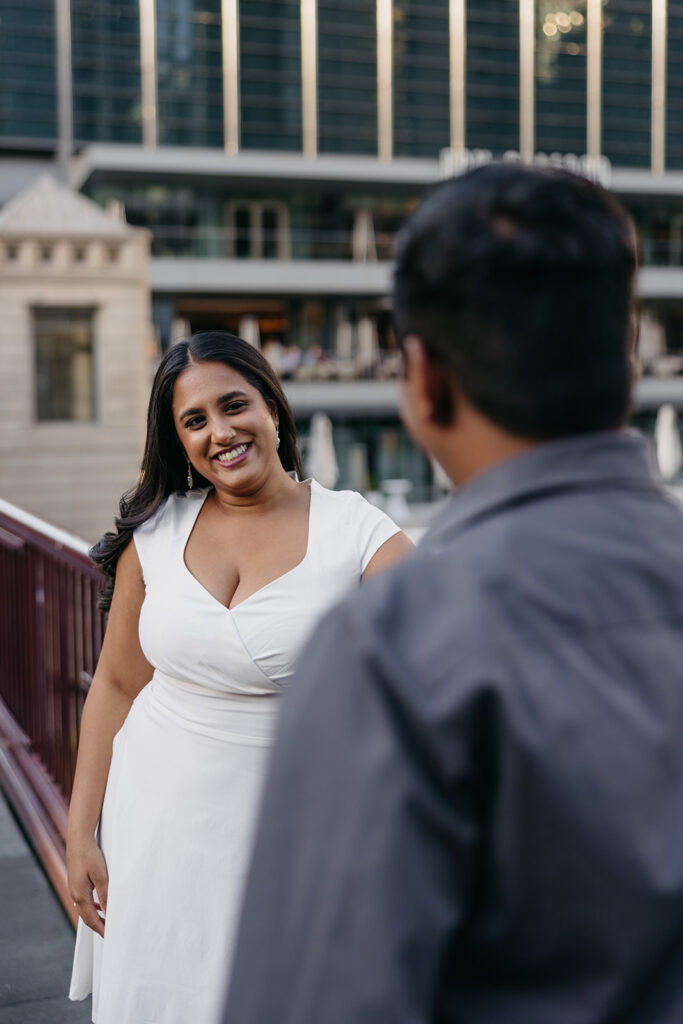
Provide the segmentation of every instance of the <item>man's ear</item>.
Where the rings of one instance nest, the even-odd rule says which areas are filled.
[[[446,427],[452,424],[455,414],[455,402],[453,382],[448,372],[432,360],[426,352],[423,342],[418,336],[411,335],[404,338],[403,345],[405,368],[405,385],[406,399],[413,407],[413,414],[426,423],[440,427]]]
[[[404,404],[408,408],[411,421],[427,422],[431,421],[431,411],[425,379],[426,373],[425,365],[426,357],[421,339],[414,335],[409,335],[403,340],[402,345],[404,364]]]

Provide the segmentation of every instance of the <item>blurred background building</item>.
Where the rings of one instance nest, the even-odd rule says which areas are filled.
[[[106,210],[110,220],[148,230],[152,247],[145,278],[151,298],[151,334],[141,319],[135,337],[146,354],[151,336],[157,354],[188,332],[210,327],[229,329],[260,345],[282,376],[307,444],[311,415],[323,411],[330,419],[338,484],[376,492],[395,504],[432,500],[441,490],[431,467],[409,442],[396,415],[400,361],[391,327],[389,301],[392,246],[397,229],[427,189],[443,176],[498,157],[567,165],[606,183],[630,208],[640,231],[641,362],[647,374],[637,392],[637,419],[652,430],[661,403],[681,404],[683,360],[683,2],[660,0],[0,0],[0,204],[8,203],[46,171]],[[38,315],[21,344],[32,351],[34,381],[24,400],[35,421],[41,419],[41,387],[58,391],[79,363],[84,308],[65,292],[59,309],[61,364],[47,383],[41,358],[44,328]],[[100,372],[89,411],[91,427],[102,415],[105,380]],[[0,275],[8,275],[20,249],[1,241]],[[74,415],[73,407],[56,397],[50,416],[62,424]],[[91,320],[94,361],[105,339]],[[117,357],[130,368],[129,347],[121,342]]]
[[[90,540],[111,523],[118,495],[129,487],[141,455],[149,386],[149,349],[148,234],[106,214],[99,206],[44,175],[0,209],[0,350],[3,359],[0,380],[0,497]]]

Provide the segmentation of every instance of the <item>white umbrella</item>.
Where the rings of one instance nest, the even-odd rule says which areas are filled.
[[[352,257],[354,261],[377,261],[374,225],[372,211],[366,208],[356,210],[352,235]]]
[[[261,348],[259,325],[257,318],[250,315],[245,315],[240,320],[238,328],[239,336],[253,347],[257,349]]]
[[[338,323],[335,332],[335,354],[338,359],[345,360],[350,360],[353,356],[353,328],[351,322],[345,318],[341,318]]]
[[[350,489],[363,493],[367,492],[368,486],[368,469],[367,448],[365,444],[361,442],[356,442],[349,445],[348,456],[348,481]]]
[[[649,313],[645,312],[640,315],[638,342],[638,356],[643,366],[649,366],[666,353],[666,342],[664,329],[661,323],[657,322]]]
[[[382,492],[387,496],[385,511],[398,525],[404,523],[410,519],[410,509],[407,500],[407,496],[412,489],[412,482],[405,478],[382,479],[381,484]]]
[[[676,411],[672,405],[664,404],[658,410],[654,432],[656,455],[659,470],[664,480],[671,480],[677,476],[683,462],[683,455]]]
[[[174,317],[171,324],[170,342],[172,346],[182,341],[186,340],[190,337],[192,332],[190,323],[188,319],[180,317]]]
[[[379,350],[376,326],[373,320],[368,315],[359,319],[357,326],[357,343],[356,370],[361,374],[371,371],[379,361]]]
[[[333,488],[339,478],[339,470],[333,441],[332,422],[326,414],[318,412],[313,415],[311,422],[306,462],[308,475],[314,478],[324,487]]]

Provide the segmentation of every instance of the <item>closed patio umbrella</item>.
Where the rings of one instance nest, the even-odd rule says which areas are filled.
[[[329,417],[320,411],[312,415],[306,462],[307,473],[323,486],[327,488],[333,488],[339,478],[339,471],[333,439],[332,423]]]
[[[658,411],[654,431],[656,455],[659,470],[664,480],[671,480],[678,476],[683,460],[677,414],[673,406],[667,403],[661,406]]]

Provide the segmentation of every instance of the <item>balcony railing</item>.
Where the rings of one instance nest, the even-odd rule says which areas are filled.
[[[73,780],[81,712],[100,649],[105,620],[96,603],[101,576],[88,557],[85,543],[0,500],[0,784],[27,832],[70,918],[75,919],[66,881],[65,852],[67,806]]]
[[[364,243],[352,230],[284,229],[273,231],[265,230],[257,233],[216,226],[184,226],[157,224],[145,224],[152,233],[151,252],[153,256],[170,257],[189,257],[248,260],[253,258],[266,259],[321,260],[366,262],[389,261],[393,259],[396,231],[375,231],[370,242]],[[639,262],[643,266],[683,266],[683,236],[678,229],[658,236],[644,234],[640,236]]]
[[[366,261],[388,261],[392,259],[395,232],[375,232],[371,244],[364,245],[352,231],[338,230],[295,229],[264,230],[257,234],[220,227],[186,227],[157,224],[145,224],[152,233],[151,252],[153,256],[161,256],[242,259],[259,258],[270,259]]]

